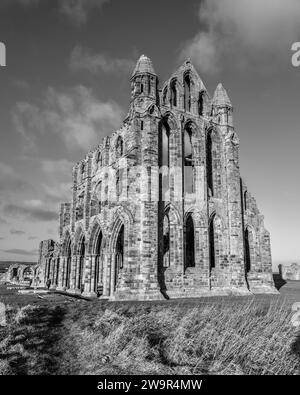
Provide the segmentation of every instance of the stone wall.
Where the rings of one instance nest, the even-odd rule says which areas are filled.
[[[296,280],[300,281],[300,264],[298,263],[294,263],[289,266],[285,265],[279,265],[279,272],[284,280]]]
[[[52,288],[115,300],[133,299],[140,300],[168,297],[191,297],[216,294],[241,294],[267,292],[276,292],[273,284],[270,242],[270,236],[264,226],[264,220],[258,209],[255,201],[241,178],[239,164],[239,140],[233,125],[233,107],[223,86],[219,84],[212,99],[190,60],[186,62],[158,90],[158,79],[150,60],[142,56],[138,62],[131,80],[131,102],[128,114],[119,130],[104,138],[101,144],[73,167],[73,184],[71,202],[62,204],[60,210],[59,242],[49,241],[41,243],[40,265],[44,280],[50,279]]]

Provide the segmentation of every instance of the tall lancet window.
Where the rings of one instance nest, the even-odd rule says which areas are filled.
[[[213,196],[213,177],[212,158],[212,134],[210,130],[207,135],[206,146],[206,151],[207,171],[207,182],[208,192],[209,196]]]
[[[171,105],[172,107],[176,107],[177,105],[177,82],[176,80],[172,80],[170,87],[171,95]]]
[[[167,97],[168,91],[166,86],[163,91],[163,105],[166,105],[167,103]]]
[[[84,285],[84,280],[83,276],[84,272],[84,268],[85,250],[85,238],[83,237],[81,241],[80,249],[79,254],[79,266],[78,279],[77,288],[83,291]]]
[[[189,74],[186,74],[184,78],[184,107],[185,111],[191,111],[191,79]]]
[[[246,271],[247,273],[250,272],[251,268],[251,256],[250,249],[249,232],[248,227],[245,231],[245,255]]]
[[[119,157],[123,156],[124,150],[124,145],[123,140],[121,136],[119,136],[117,140],[116,147],[117,157]]]
[[[222,193],[222,141],[217,131],[211,129],[208,131],[206,141],[206,161],[207,177],[207,181],[208,195],[213,197],[220,198]]]
[[[195,267],[195,238],[194,223],[191,215],[189,215],[186,220],[185,225],[184,241],[185,255],[185,269],[189,267]]]
[[[193,153],[192,140],[192,129],[191,125],[187,125],[184,131],[184,152],[183,156],[184,160],[184,189],[185,193],[191,193],[195,192],[195,183],[194,176],[195,174]]]
[[[203,116],[204,112],[204,93],[202,92],[199,93],[198,106],[198,110],[199,116]]]
[[[170,154],[169,144],[170,129],[168,124],[166,121],[161,124],[159,136],[159,168],[160,172],[159,177],[159,201],[166,201],[167,193],[169,189],[169,176]]]
[[[163,224],[163,266],[165,267],[169,267],[170,265],[170,223],[168,214],[165,214]]]
[[[209,262],[210,270],[214,268],[215,268],[215,223],[214,225],[215,216],[213,216],[210,221],[209,226]]]

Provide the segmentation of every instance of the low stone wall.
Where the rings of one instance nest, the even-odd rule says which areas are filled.
[[[7,280],[7,274],[5,271],[4,273],[0,273],[0,285],[2,282],[2,284],[6,282]]]
[[[294,263],[289,266],[281,265],[279,265],[279,272],[284,280],[296,280],[300,281],[300,263]]]

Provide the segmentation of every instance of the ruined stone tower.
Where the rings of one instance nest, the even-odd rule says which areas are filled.
[[[74,166],[71,202],[61,204],[59,240],[50,254],[46,252],[39,260],[45,279],[51,279],[51,287],[70,292],[116,300],[125,299],[139,300],[184,297],[218,294],[274,292],[271,262],[270,237],[264,226],[263,216],[259,213],[256,203],[241,178],[239,166],[239,140],[233,125],[233,107],[224,87],[219,83],[212,99],[189,59],[159,89],[157,76],[150,59],[143,54],[138,61],[131,78],[131,100],[128,114],[119,130],[104,138],[100,145],[87,154],[85,158]]]

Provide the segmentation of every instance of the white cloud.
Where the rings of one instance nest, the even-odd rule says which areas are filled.
[[[67,148],[71,150],[81,150],[85,151],[98,144],[103,136],[109,134],[114,130],[120,127],[124,113],[119,105],[113,101],[105,102],[99,101],[93,94],[91,90],[83,86],[78,86],[66,92],[60,92],[53,88],[49,88],[41,105],[36,105],[25,102],[17,103],[12,114],[15,127],[18,132],[23,135],[30,148],[36,144],[37,136],[47,133],[58,135],[65,143]]]
[[[106,73],[130,73],[134,68],[135,63],[134,60],[128,59],[116,58],[112,58],[107,55],[100,53],[92,53],[89,49],[85,49],[80,46],[76,46],[72,52],[70,60],[70,68],[75,71],[82,70],[86,70],[91,73],[95,74],[100,70]]]
[[[276,56],[284,59],[283,53],[289,54],[291,43],[299,39],[300,31],[300,4],[299,0],[251,0],[205,0],[200,3],[199,12],[200,31],[182,48],[180,58],[190,57],[204,72],[214,72],[224,65],[229,61],[232,67],[243,67],[252,63],[258,64],[260,59],[265,59],[269,56],[271,63]]]

